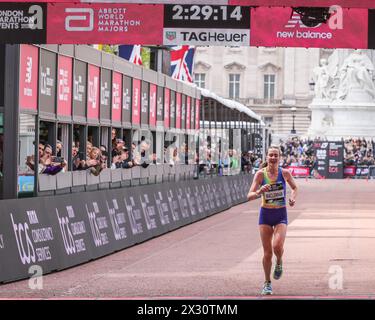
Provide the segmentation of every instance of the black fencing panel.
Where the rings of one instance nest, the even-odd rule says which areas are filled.
[[[137,227],[137,222],[134,223],[135,218],[133,218],[133,209],[131,200],[125,196],[128,192],[128,189],[116,189],[107,191],[107,198],[106,203],[108,211],[110,215],[110,220],[115,239],[116,245],[115,243],[116,250],[120,250],[128,247],[140,241],[136,241],[137,236],[141,229]],[[140,226],[143,227],[142,221]]]
[[[151,237],[157,236],[166,232],[165,227],[160,219],[160,215],[157,209],[155,197],[154,195],[156,191],[154,186],[148,186],[144,187],[137,187],[136,189],[137,199],[141,209],[145,222],[147,230]]]
[[[157,120],[158,122],[162,122],[164,119],[164,88],[160,86],[158,86],[157,89]]]
[[[107,190],[49,197],[8,200],[1,201],[0,212],[0,283],[26,278],[38,272],[43,274],[80,264],[122,249],[198,220],[228,208],[234,204],[245,201],[247,192],[251,182],[251,175],[239,175],[238,176],[218,177],[202,180],[193,180],[112,190]]]
[[[328,157],[328,142],[316,142],[318,143],[314,143],[314,146],[317,164],[317,171],[319,175],[323,177],[327,177],[328,175],[329,158]]]
[[[153,237],[153,233],[147,227],[143,209],[142,209],[140,196],[138,191],[134,190],[137,188],[128,188],[124,194],[122,195],[121,200],[125,205],[127,217],[129,221],[131,231],[131,235],[133,236],[135,243],[139,243],[144,241]]]
[[[56,72],[57,58],[57,54],[46,50],[40,49],[40,57],[39,80],[39,111],[51,114],[55,115],[56,111]]]
[[[149,83],[144,81],[142,81],[141,86],[141,124],[144,125],[148,126],[149,122]]]
[[[344,177],[344,146],[343,141],[337,141],[335,142],[329,142],[328,163],[328,178],[331,179],[343,179]]]
[[[0,72],[0,106],[4,106],[4,85],[5,85],[4,81],[5,71],[4,73],[5,67],[5,45],[0,45],[0,70],[2,70],[2,72]]]
[[[169,210],[170,224],[169,228],[174,229],[184,225],[184,216],[186,216],[186,208],[183,204],[185,196],[185,194],[181,194],[181,192],[175,189],[176,185],[177,184],[171,183],[169,183],[165,185],[163,189],[165,190],[168,202]]]
[[[106,201],[108,199],[106,192],[99,191],[97,192],[93,192],[87,193],[88,196],[82,199],[82,195],[78,194],[74,195],[76,198],[71,197],[76,201],[82,203],[81,209],[83,213],[83,216],[86,216],[88,220],[89,233],[91,237],[91,244],[93,248],[92,258],[97,258],[115,251],[116,249],[114,242],[114,237],[112,229],[111,231],[109,212]]]
[[[195,198],[194,193],[194,188],[197,183],[198,182],[194,180],[190,180],[183,184],[183,189],[184,187],[185,191],[188,207],[192,221],[193,222],[198,220],[202,217],[199,214],[198,204],[198,200]],[[185,205],[183,202],[184,207],[185,209]]]
[[[0,237],[1,241],[0,254],[1,265],[0,282],[6,282],[25,278],[30,276],[36,272],[29,268],[35,267],[39,269],[38,275],[44,274],[58,269],[61,263],[59,247],[57,246],[56,235],[57,230],[53,228],[50,217],[45,210],[44,203],[39,199],[33,198],[25,200],[5,200],[1,201],[0,212]]]
[[[181,103],[181,129],[186,129],[186,98],[187,100],[186,95],[182,94]]]
[[[73,88],[73,116],[84,117],[86,116],[86,110],[87,88],[87,63],[78,60],[74,60],[74,65]]]
[[[191,99],[190,112],[190,127],[191,129],[195,129],[195,108],[196,110],[195,103],[195,98],[193,98]]]
[[[180,213],[180,218],[183,226],[184,225],[188,224],[194,221],[189,207],[188,196],[185,186],[189,184],[189,181],[181,181],[171,185],[171,187],[174,193],[178,200],[178,202]]]
[[[83,193],[78,196],[65,195],[58,197],[45,198],[45,210],[44,214],[50,217],[52,227],[55,232],[55,240],[58,251],[60,255],[60,264],[58,269],[63,269],[69,267],[91,260],[94,254],[95,249],[91,232],[89,218],[88,218],[84,204],[86,198],[88,198],[88,194]]]
[[[112,85],[112,81],[111,70],[101,68],[100,83],[100,119],[109,122],[111,118],[111,101]]]
[[[176,92],[172,90],[170,92],[170,128],[176,128]]]
[[[181,226],[180,215],[177,200],[174,195],[171,187],[167,184],[162,184],[155,190],[153,195],[157,210],[158,218],[160,222],[161,228],[166,232],[177,228]]]
[[[131,115],[132,95],[132,79],[129,77],[124,75],[123,78],[123,88],[122,111],[122,119],[123,123],[128,123],[126,124],[131,125]]]

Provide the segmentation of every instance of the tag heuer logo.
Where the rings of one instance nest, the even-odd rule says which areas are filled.
[[[171,41],[172,40],[176,39],[176,32],[172,31],[166,31],[166,38]]]

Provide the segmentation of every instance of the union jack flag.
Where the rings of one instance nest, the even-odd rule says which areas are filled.
[[[142,65],[141,49],[141,45],[120,45],[119,48],[119,56],[137,65]]]
[[[175,46],[171,47],[171,76],[172,78],[192,83],[193,81],[193,65],[195,49],[194,46],[185,45],[181,46]]]

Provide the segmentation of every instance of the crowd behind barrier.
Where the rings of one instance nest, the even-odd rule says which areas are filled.
[[[293,176],[298,177],[320,178],[317,171],[318,163],[316,155],[316,144],[328,141],[318,137],[314,139],[306,139],[298,137],[293,137],[280,142],[281,157],[279,165],[290,170]],[[363,138],[350,138],[341,140],[344,146],[344,154],[343,165],[345,178],[375,178],[374,141]],[[251,156],[250,168],[255,172],[262,166],[262,159]]]

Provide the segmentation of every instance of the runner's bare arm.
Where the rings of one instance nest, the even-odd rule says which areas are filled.
[[[262,171],[258,171],[255,175],[251,186],[249,192],[247,196],[248,201],[250,201],[259,198],[261,194],[269,189],[269,185],[266,185],[262,186],[259,190],[259,186],[261,185],[263,178],[263,173]]]
[[[297,191],[298,189],[294,179],[292,175],[289,170],[285,169],[283,169],[283,173],[284,179],[285,179],[292,190],[291,193],[289,200],[289,204],[290,206],[294,206],[296,199],[297,195]]]

